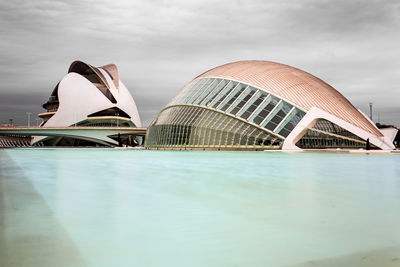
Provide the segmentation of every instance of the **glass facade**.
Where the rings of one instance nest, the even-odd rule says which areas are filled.
[[[333,123],[326,120],[321,119],[311,128],[308,129],[306,133],[296,144],[296,146],[306,149],[331,148],[366,148],[366,141],[346,130]],[[372,148],[376,148],[374,145],[370,144]]]
[[[220,112],[196,106],[173,106],[165,109],[161,112],[156,120],[149,129],[146,138],[146,146],[150,148],[193,148],[240,149],[278,149],[282,146],[283,139],[245,122],[232,116],[226,115]]]
[[[184,87],[181,91],[158,116],[149,128],[146,143],[146,147],[242,147],[246,148],[263,146],[267,147],[280,148],[283,141],[304,116],[305,112],[276,96],[242,82],[219,78],[201,78],[193,81]]]
[[[291,132],[305,115],[305,111],[282,99],[278,96],[238,81],[220,78],[203,78],[194,80],[183,88],[179,94],[159,114],[148,130],[145,145],[149,148],[163,148],[194,149],[198,148],[233,149],[280,149],[284,140]],[[313,127],[308,129],[305,135],[295,144],[300,148],[306,149],[327,148],[366,148],[366,141],[338,126],[326,120],[319,120]],[[371,143],[371,148],[375,148]]]

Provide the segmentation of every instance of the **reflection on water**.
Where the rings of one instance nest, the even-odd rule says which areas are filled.
[[[358,155],[327,153],[242,152],[195,152],[143,151],[108,149],[17,149],[13,150],[0,150],[0,266],[244,266],[398,266],[400,261],[400,155]]]

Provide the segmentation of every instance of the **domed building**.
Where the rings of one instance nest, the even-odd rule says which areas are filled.
[[[372,149],[394,149],[393,144],[374,124],[368,117],[358,110],[341,94],[331,86],[312,75],[296,68],[277,63],[265,61],[241,61],[223,65],[210,70],[198,76],[181,89],[177,95],[160,112],[147,131],[145,146],[150,149],[252,150],[281,149],[287,150],[302,149],[347,148],[364,148],[369,145]]]
[[[95,67],[81,61],[75,61],[69,66],[68,74],[64,76],[51,93],[49,100],[42,106],[47,111],[37,115],[43,119],[41,127],[93,126],[104,127],[141,127],[141,122],[137,108],[133,98],[128,90],[120,80],[117,66],[113,64],[109,64],[101,67]],[[63,137],[51,136],[41,137],[37,136],[33,139],[32,144],[42,142],[46,145],[54,146],[57,145],[89,145],[89,146],[98,144],[105,145],[114,145],[118,144],[116,140],[107,136],[103,136],[99,133],[93,132],[93,136],[69,137]]]

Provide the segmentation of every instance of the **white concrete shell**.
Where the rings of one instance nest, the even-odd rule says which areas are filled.
[[[297,143],[309,128],[313,127],[319,119],[324,119],[329,121],[337,125],[361,138],[365,140],[369,139],[370,143],[374,145],[383,150],[390,150],[394,149],[393,140],[390,140],[390,138],[383,136],[377,136],[344,120],[341,119],[325,111],[315,107],[312,107],[293,130],[286,138],[281,149],[286,150],[301,150],[295,144]]]
[[[384,134],[384,136],[388,138],[389,141],[390,139],[390,142],[394,142],[396,136],[398,132],[398,129],[393,127],[388,127],[390,128],[384,128],[379,130]]]
[[[57,98],[59,103],[57,112],[41,125],[43,127],[63,127],[78,125],[82,122],[86,121],[91,114],[112,108],[117,108],[125,113],[129,116],[130,124],[133,127],[141,127],[142,125],[134,99],[124,84],[119,79],[118,71],[116,66],[112,64],[107,65],[103,67],[97,68],[80,61],[76,61],[71,64],[68,74],[63,77],[53,93]],[[91,81],[81,72],[86,71],[102,84]],[[42,140],[47,137],[35,137],[33,143]],[[107,97],[105,93],[109,94]]]

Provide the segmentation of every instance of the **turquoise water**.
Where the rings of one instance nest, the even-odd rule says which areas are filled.
[[[0,266],[219,266],[400,266],[400,155],[358,155],[334,153],[234,152],[214,152],[144,151],[109,149],[14,149],[0,151]]]

